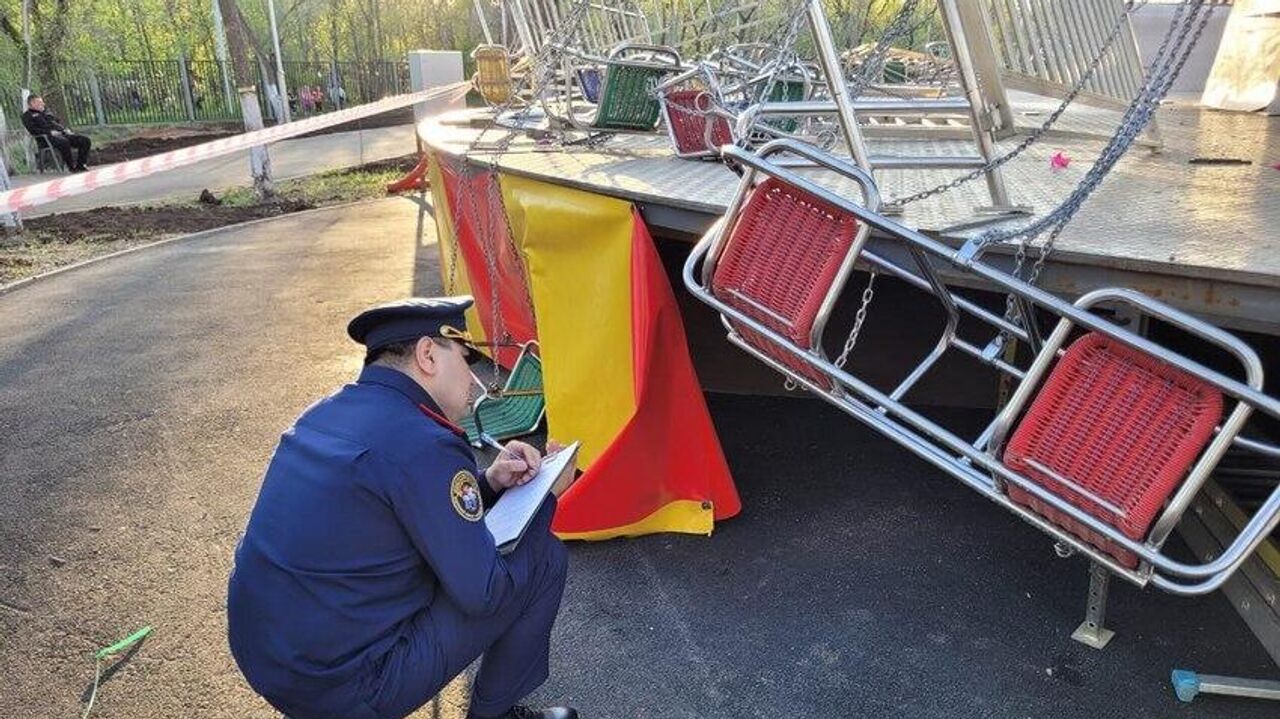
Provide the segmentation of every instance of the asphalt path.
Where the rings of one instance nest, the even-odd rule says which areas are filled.
[[[347,318],[375,301],[440,291],[432,217],[417,199],[399,198],[296,214],[147,249],[35,282],[0,298],[0,717],[35,719],[78,717],[94,670],[89,653],[149,623],[155,633],[107,676],[92,716],[104,719],[263,719],[278,716],[246,687],[225,646],[225,584],[234,549],[278,434],[309,404],[355,375],[361,355],[343,333]],[[1054,558],[1049,540],[844,417],[810,400],[712,395],[710,406],[745,502],[742,516],[721,524],[713,537],[662,536],[571,546],[570,580],[553,644],[553,678],[533,699],[572,701],[591,719],[787,717],[1053,718],[1274,717],[1274,704],[1204,697],[1190,710],[1176,704],[1166,678],[1173,667],[1267,678],[1276,670],[1222,596],[1186,600],[1116,585],[1109,622],[1121,633],[1107,650],[1097,653],[1068,639],[1083,613],[1085,563]],[[462,719],[466,677],[416,715],[420,719]]]

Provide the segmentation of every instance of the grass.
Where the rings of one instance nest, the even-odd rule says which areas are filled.
[[[361,200],[384,197],[387,184],[404,176],[416,162],[416,156],[407,156],[358,167],[328,172],[278,183],[276,198],[260,203],[250,188],[227,190],[212,203],[203,203],[194,198],[142,207],[104,207],[80,212],[43,216],[27,220],[22,235],[7,238],[0,231],[0,286],[71,264],[154,241],[256,219]]]
[[[318,206],[329,205],[384,196],[386,184],[402,178],[417,160],[409,159],[372,164],[349,170],[332,171],[312,176],[285,181],[277,184],[278,197],[284,201],[303,202]],[[247,207],[257,205],[259,201],[251,188],[238,188],[225,192],[220,199],[226,207]]]

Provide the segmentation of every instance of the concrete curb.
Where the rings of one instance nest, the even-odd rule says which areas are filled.
[[[120,257],[144,250],[155,248],[174,243],[205,238],[215,234],[232,231],[278,220],[351,207],[404,196],[387,196],[343,203],[294,212],[272,217],[259,218],[183,235],[171,237],[91,258],[65,266],[60,267],[0,286],[0,296],[6,295],[14,291],[43,280],[105,261]]]

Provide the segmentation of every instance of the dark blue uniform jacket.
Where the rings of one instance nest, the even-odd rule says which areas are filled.
[[[424,389],[402,372],[378,365],[367,367],[356,381],[309,408],[282,437],[267,470],[259,496],[235,556],[228,597],[229,640],[234,657],[253,688],[277,706],[329,706],[337,713],[362,701],[359,695],[378,659],[406,635],[412,618],[445,593],[469,616],[488,616],[528,580],[528,564],[500,557],[483,522],[460,510],[449,494],[463,472],[477,479],[486,508],[494,499],[469,447]]]

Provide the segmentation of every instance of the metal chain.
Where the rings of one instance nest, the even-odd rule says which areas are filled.
[[[797,0],[788,19],[775,30],[773,39],[777,42],[778,50],[773,61],[767,65],[769,71],[767,79],[760,87],[760,91],[753,101],[758,102],[769,96],[777,82],[777,76],[785,68],[799,65],[798,58],[793,50],[807,11],[807,0]]]
[[[450,243],[449,266],[449,270],[446,285],[446,294],[452,297],[455,293],[457,269],[459,258],[458,241],[455,230],[455,236]]]
[[[542,47],[530,60],[530,68],[519,87],[514,87],[508,100],[495,108],[495,118],[511,110],[520,98],[522,90],[528,90],[531,102],[516,112],[513,118],[518,121],[527,119],[534,106],[555,79],[558,56],[565,54],[563,48],[577,33],[588,10],[592,4],[592,0],[575,0],[568,13],[544,40]],[[509,150],[512,140],[524,132],[515,128],[506,128],[505,133],[495,142],[497,151],[494,162]],[[496,122],[483,128],[471,142],[469,150],[476,150],[490,130],[498,126]]]
[[[857,97],[882,70],[893,42],[905,34],[909,26],[909,22],[915,11],[919,0],[906,0],[890,25],[882,36],[873,50],[863,62],[857,77],[848,88],[853,97]],[[835,362],[836,367],[843,368],[857,344],[875,293],[874,285],[878,274],[873,268],[869,273],[867,283],[861,296],[860,306],[856,313],[853,325]],[[842,82],[844,78],[838,78],[834,80]]]
[[[1022,228],[989,230],[976,240],[979,247],[1021,238],[1034,238],[1050,227],[1055,227],[1055,237],[1082,205],[1084,201],[1101,183],[1109,171],[1127,151],[1147,124],[1179,73],[1204,30],[1209,14],[1201,12],[1205,0],[1192,0],[1189,4],[1179,6],[1178,15],[1188,5],[1193,9],[1184,19],[1175,15],[1164,41],[1156,53],[1154,61],[1142,88],[1127,108],[1118,129],[1091,168],[1070,196],[1044,217]]]
[[[858,74],[849,86],[850,96],[856,98],[871,84],[875,77],[880,76],[886,63],[893,44],[896,40],[920,27],[924,21],[917,23],[913,26],[909,24],[916,11],[918,0],[905,0],[896,16],[873,48],[870,54],[862,61]]]
[[[848,86],[848,90],[853,97],[860,95],[882,71],[893,44],[899,38],[918,27],[923,23],[910,24],[920,0],[905,0],[896,15],[869,54],[862,62],[858,74]],[[778,81],[778,75],[783,69],[798,65],[798,60],[792,52],[808,8],[806,2],[799,2],[787,24],[787,33],[779,44],[780,50],[770,65],[768,78],[760,87],[760,92],[749,101],[753,104],[766,101]],[[764,122],[765,118],[757,116],[743,134],[744,138],[751,137],[757,124]],[[829,82],[845,82],[842,72],[840,78],[828,78]],[[721,108],[731,112],[730,108]]]
[[[1010,230],[990,230],[974,240],[979,248],[984,248],[993,244],[1019,239],[1012,274],[1021,277],[1030,243],[1046,230],[1050,230],[1048,237],[1038,248],[1038,256],[1025,281],[1032,285],[1037,283],[1060,235],[1087,199],[1131,146],[1148,123],[1181,71],[1204,31],[1211,14],[1205,10],[1205,0],[1192,0],[1178,7],[1163,42],[1157,51],[1143,86],[1127,108],[1117,132],[1070,196],[1045,217],[1024,227]],[[1011,322],[1017,315],[1015,298],[1011,295],[1006,298],[1005,318]],[[1008,332],[1002,329],[996,341],[1003,342],[1008,339]],[[1192,11],[1183,15],[1188,6]]]
[[[1203,32],[1211,15],[1205,8],[1204,0],[1193,0],[1197,3],[1187,16],[1174,47],[1165,59],[1163,52],[1168,42],[1156,54],[1157,62],[1152,65],[1152,78],[1127,111],[1123,131],[1115,136],[1081,183],[1068,199],[1054,212],[1039,222],[1012,233],[1009,237],[1034,238],[1047,228],[1052,227],[1047,241],[1040,246],[1038,258],[1028,279],[1034,285],[1058,237],[1086,200],[1125,153],[1148,123],[1181,71]],[[998,240],[1001,235],[997,230],[980,239],[979,243],[984,246]],[[1159,59],[1165,60],[1157,73]]]
[[[759,101],[768,95],[776,84],[778,74],[782,69],[798,66],[798,59],[792,51],[808,8],[806,0],[797,0],[791,8],[788,16],[775,26],[771,34],[762,39],[763,44],[775,45],[778,49],[773,59],[764,65],[769,73],[763,84],[757,84],[761,89],[757,97],[747,99],[744,104]],[[709,69],[705,64],[700,63],[701,73],[700,83],[707,87],[708,108],[704,110],[698,108],[696,98],[692,108],[665,101],[655,87],[650,96],[659,100],[668,109],[686,116],[698,116],[706,120],[721,114],[728,115],[736,114],[736,109],[727,105],[718,83],[714,81]],[[737,6],[736,0],[726,0],[722,8],[713,14],[711,19],[713,23],[735,11]],[[708,121],[706,131],[709,135],[713,130],[712,123]],[[743,90],[748,92],[748,88],[744,83]]]
[[[488,339],[494,343],[493,348],[491,381],[486,391],[491,395],[496,392],[500,384],[500,379],[498,358],[500,344],[508,339],[503,327],[498,277],[500,273],[497,263],[490,246],[495,234],[493,217],[489,217],[489,208],[481,209],[471,185],[473,178],[495,171],[491,168],[479,168],[472,165],[464,159],[459,163],[460,167],[457,173],[462,185],[460,189],[465,196],[471,219],[474,223],[475,240],[480,247],[485,265],[485,271],[490,287],[490,328],[493,335]],[[455,236],[455,245],[461,239]]]
[[[856,346],[867,317],[869,307],[874,297],[874,284],[878,274],[873,268],[869,273],[867,284],[862,293],[860,306],[856,313],[853,325],[840,353],[834,362],[837,367],[844,368],[851,353]],[[794,391],[798,388],[797,382],[789,376],[784,379],[783,386],[784,390],[789,392]]]
[[[882,70],[893,42],[905,34],[910,27],[909,22],[920,0],[905,0],[900,10],[868,56],[863,61],[858,74],[848,88],[852,96],[857,97]],[[856,313],[854,323],[835,362],[837,367],[843,368],[856,345],[867,316],[870,305],[874,298],[874,284],[878,273],[872,270],[862,294],[859,308]],[[783,46],[785,53],[793,46],[799,27],[799,13],[792,19],[790,31]],[[776,79],[776,75],[782,64],[777,62],[761,96],[766,98]],[[784,390],[793,391],[799,387],[793,378],[787,377],[783,384]],[[828,79],[832,82],[844,82],[844,76]],[[801,10],[806,9],[802,3]]]
[[[856,313],[853,325],[842,349],[835,362],[836,367],[844,368],[850,354],[856,345],[867,316],[867,312],[874,296],[874,284],[878,274],[873,268],[869,273],[868,281],[862,294],[860,306]]]
[[[517,259],[521,256],[512,236],[500,193],[498,197],[498,213],[493,212],[490,184],[486,184],[486,209],[482,213],[475,193],[468,187],[464,197],[477,224],[477,240],[481,247],[490,288],[490,311],[494,345],[491,381],[486,390],[492,397],[500,391],[499,347],[511,342],[510,334],[504,329],[498,280],[501,273],[494,251],[498,231],[505,232],[510,251]],[[575,34],[593,0],[576,0],[567,16],[545,41],[543,46],[531,60],[531,68],[520,87],[513,88],[511,97],[495,109],[495,117],[511,109],[527,86],[531,100],[540,98],[554,78],[552,59],[563,51],[559,47]],[[523,133],[519,130],[509,128],[494,144],[494,151],[489,156],[485,167],[478,168],[464,158],[459,174],[466,182],[480,173],[496,175],[501,157],[509,150],[513,139]],[[451,263],[448,282],[450,294],[455,284],[458,261],[457,237],[451,248]],[[484,128],[471,142],[467,154],[477,150],[495,124]],[[529,307],[533,306],[527,274],[521,261],[522,281]],[[525,117],[533,105],[529,105],[521,110]],[[496,178],[491,187],[497,188]]]
[[[464,191],[475,225],[475,238],[481,249],[485,264],[486,276],[490,286],[490,312],[492,335],[489,340],[493,342],[492,370],[491,381],[485,393],[492,395],[500,384],[498,356],[500,344],[508,338],[503,328],[501,305],[501,298],[498,285],[499,269],[490,249],[490,242],[494,235],[492,218],[487,217],[488,213],[480,210],[469,182],[480,173],[492,172],[489,168],[482,169],[473,167],[464,159],[461,164],[462,170],[457,174],[466,186]],[[461,240],[455,226],[449,282],[450,289],[454,282],[458,260],[457,246]]]
[[[1146,5],[1149,0],[1136,0],[1127,4],[1124,11],[1118,16],[1102,46],[1092,59],[1086,70],[1073,85],[1061,102],[1042,124],[1031,132],[1016,146],[1008,152],[991,160],[968,173],[931,188],[901,197],[891,197],[885,203],[899,207],[949,191],[985,175],[1001,167],[1017,157],[1041,139],[1056,123],[1077,98],[1099,69],[1103,60],[1121,34],[1129,17],[1138,9]]]

